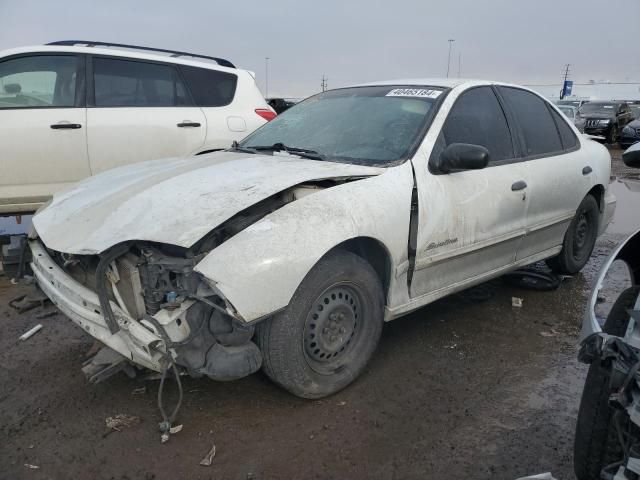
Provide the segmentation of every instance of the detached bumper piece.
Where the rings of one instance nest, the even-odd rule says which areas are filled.
[[[131,378],[135,378],[136,374],[135,368],[130,364],[126,358],[115,351],[107,347],[103,347],[97,354],[83,364],[82,370],[89,382],[95,384],[107,379],[117,373],[123,371]]]

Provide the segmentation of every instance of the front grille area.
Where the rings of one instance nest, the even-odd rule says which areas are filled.
[[[590,128],[594,128],[598,126],[598,124],[599,120],[595,120],[591,119],[590,120],[586,120],[585,125],[585,127]]]

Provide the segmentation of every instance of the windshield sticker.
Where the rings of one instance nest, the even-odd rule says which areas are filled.
[[[606,105],[602,108],[609,109],[613,109],[613,106],[607,105]]]
[[[411,97],[430,98],[434,99],[439,97],[442,91],[438,90],[424,89],[401,88],[399,89],[394,89],[387,93],[386,96],[395,97]]]

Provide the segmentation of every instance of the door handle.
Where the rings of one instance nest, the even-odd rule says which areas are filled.
[[[588,175],[589,174],[593,171],[591,167],[589,166],[585,166],[582,170],[582,174],[584,175]]]
[[[524,189],[527,187],[527,183],[525,181],[521,180],[512,184],[511,189],[513,191],[519,191]]]
[[[50,125],[51,130],[52,129],[80,129],[82,125],[75,123],[59,123]]]
[[[186,121],[186,120],[182,122],[177,124],[177,127],[182,127],[180,128],[189,127],[200,127],[201,125],[200,123],[196,122]]]

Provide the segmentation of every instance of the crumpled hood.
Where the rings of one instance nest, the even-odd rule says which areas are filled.
[[[143,240],[189,247],[210,231],[240,211],[272,195],[304,182],[331,178],[378,175],[385,170],[380,168],[305,159],[285,154],[264,155],[229,152],[219,152],[200,156],[149,161],[114,169],[84,180],[70,189],[55,195],[51,204],[33,217],[33,224],[38,234],[48,248],[68,253],[85,254],[99,253],[118,243],[129,240]]]

